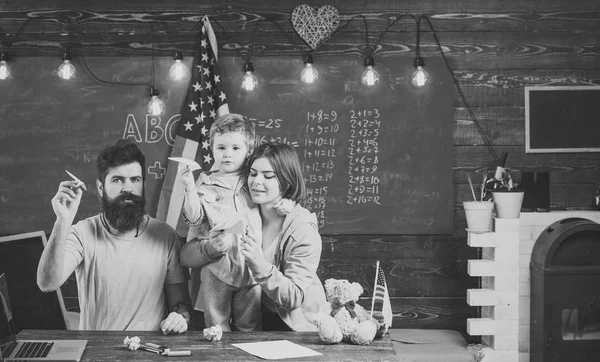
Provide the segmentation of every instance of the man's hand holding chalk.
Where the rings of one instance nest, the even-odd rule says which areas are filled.
[[[80,187],[87,191],[87,188],[84,182],[83,182],[71,173],[69,171],[65,170],[65,171],[73,180],[77,182],[75,188]]]

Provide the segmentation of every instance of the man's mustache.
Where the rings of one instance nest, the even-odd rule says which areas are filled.
[[[141,196],[136,195],[132,193],[125,193],[118,196],[114,199],[113,198],[112,203],[117,203],[122,204],[126,201],[132,201],[137,204],[142,203],[143,201],[143,197]]]

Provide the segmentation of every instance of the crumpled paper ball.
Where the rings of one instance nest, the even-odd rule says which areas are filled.
[[[221,327],[218,325],[216,325],[209,328],[204,328],[203,333],[204,337],[210,341],[216,342],[221,340],[223,332]]]
[[[134,351],[138,349],[140,346],[141,340],[139,337],[135,336],[131,338],[130,339],[127,335],[124,340],[124,343],[126,346],[130,351]]]

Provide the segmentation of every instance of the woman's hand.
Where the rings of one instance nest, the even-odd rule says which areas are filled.
[[[264,257],[261,243],[257,242],[253,236],[247,234],[241,237],[242,242],[241,245],[241,252],[247,262],[250,263],[262,265],[267,263]]]

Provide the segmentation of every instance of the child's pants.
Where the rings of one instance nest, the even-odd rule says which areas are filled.
[[[203,298],[204,313],[205,323],[207,328],[218,325],[225,331],[237,330],[240,331],[251,331],[262,330],[261,297],[261,288],[258,284],[242,287],[234,287],[218,279],[208,268],[204,267],[201,271],[201,280],[198,298]]]

